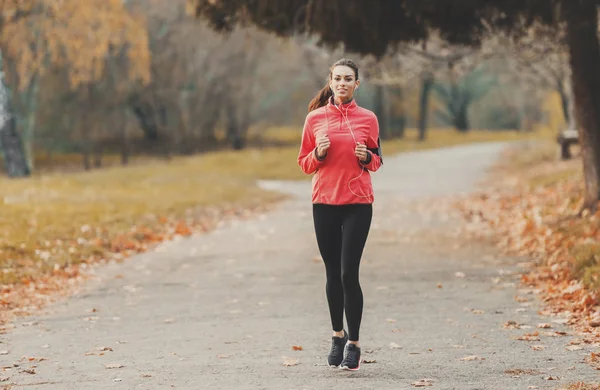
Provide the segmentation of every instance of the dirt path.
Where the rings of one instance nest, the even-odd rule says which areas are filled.
[[[550,337],[542,333],[565,329],[555,322],[552,329],[535,329],[538,323],[552,321],[537,315],[537,301],[517,302],[514,296],[534,297],[516,289],[519,259],[498,259],[491,248],[479,243],[455,248],[450,236],[458,220],[453,216],[423,213],[410,206],[411,200],[469,191],[500,152],[502,144],[474,145],[388,157],[375,179],[376,197],[373,228],[366,249],[360,277],[366,302],[361,332],[364,358],[373,361],[354,374],[325,367],[331,337],[325,296],[323,264],[318,261],[310,211],[309,183],[267,183],[263,185],[297,195],[274,210],[253,220],[231,223],[207,234],[163,245],[154,252],[134,257],[124,263],[97,268],[98,280],[89,283],[86,290],[64,303],[52,306],[42,316],[26,318],[1,340],[0,366],[20,365],[0,373],[7,380],[0,385],[15,384],[15,388],[38,389],[346,389],[410,389],[418,379],[432,379],[433,389],[504,389],[553,388],[571,381],[596,379],[598,373],[582,362],[589,350],[567,351],[570,336]],[[516,337],[540,330],[540,341],[519,341]],[[504,329],[508,321],[529,325],[531,329]],[[484,360],[460,360],[473,355]],[[303,351],[292,351],[294,345],[303,346]]]

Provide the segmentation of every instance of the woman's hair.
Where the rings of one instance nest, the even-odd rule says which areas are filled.
[[[337,66],[347,66],[354,70],[355,78],[357,81],[359,78],[359,70],[357,65],[350,59],[342,58],[333,64],[330,68],[328,80],[324,88],[321,89],[317,94],[310,102],[308,108],[309,112],[326,105],[328,101],[333,95],[333,93],[329,85],[329,81],[331,80],[332,76],[333,69]]]

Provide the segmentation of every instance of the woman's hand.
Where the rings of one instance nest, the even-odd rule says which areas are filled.
[[[368,157],[367,145],[363,144],[357,142],[355,150],[355,154],[357,157],[361,162],[366,162]]]
[[[320,158],[324,158],[330,146],[330,141],[327,134],[325,133],[321,133],[323,134],[318,135],[316,139],[317,153],[318,157]]]

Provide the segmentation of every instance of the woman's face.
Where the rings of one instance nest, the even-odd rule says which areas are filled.
[[[330,82],[330,86],[335,96],[340,99],[344,101],[350,100],[353,96],[355,90],[358,86],[360,82],[355,77],[354,70],[348,66],[342,65],[338,65],[333,69],[332,73],[332,77]]]

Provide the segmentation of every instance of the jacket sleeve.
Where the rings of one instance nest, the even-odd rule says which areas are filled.
[[[383,162],[379,132],[379,127],[377,117],[373,114],[372,124],[371,122],[369,136],[367,140],[368,157],[366,161],[362,163],[367,169],[373,172],[377,171],[383,164]]]
[[[325,158],[321,159],[318,159],[316,153],[316,144],[315,135],[311,127],[307,116],[303,129],[300,149],[297,161],[303,172],[307,174],[312,174],[322,165]]]

